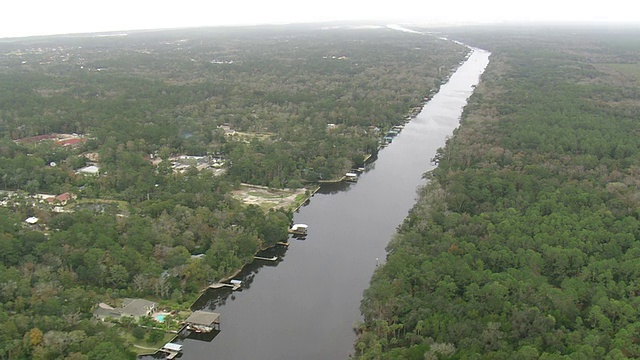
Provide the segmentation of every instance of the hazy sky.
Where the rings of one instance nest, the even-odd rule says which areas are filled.
[[[313,22],[337,20],[380,20],[394,22],[454,23],[520,21],[591,21],[640,22],[640,17],[634,9],[629,8],[633,0],[483,0],[324,0],[309,2],[298,0],[141,0],[82,1],[77,0],[9,0],[0,5],[0,37],[9,37],[50,34],[202,26]]]

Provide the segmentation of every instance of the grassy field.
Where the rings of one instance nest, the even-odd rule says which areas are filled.
[[[176,334],[169,333],[165,333],[164,336],[157,341],[150,343],[146,339],[136,339],[130,332],[126,331],[122,331],[121,334],[126,340],[130,345],[131,343],[130,349],[139,355],[144,354],[149,354],[154,353],[173,338]]]

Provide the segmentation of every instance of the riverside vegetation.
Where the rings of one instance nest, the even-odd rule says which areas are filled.
[[[492,52],[491,62],[464,112],[460,127],[435,157],[438,167],[426,175],[430,182],[420,190],[420,198],[388,246],[387,263],[377,269],[361,306],[365,321],[358,328],[357,359],[620,359],[640,357],[640,135],[640,32],[636,29],[614,28],[486,28],[449,30],[450,36]]]
[[[80,35],[0,40],[0,188],[3,193],[0,222],[0,359],[128,359],[134,357],[130,341],[141,341],[141,346],[158,343],[161,334],[138,328],[129,321],[112,328],[90,318],[93,307],[102,300],[113,305],[123,297],[141,297],[156,301],[167,310],[185,309],[206,285],[224,278],[251,261],[258,250],[285,239],[292,215],[290,209],[265,209],[238,201],[231,193],[242,183],[292,189],[320,179],[335,178],[362,164],[365,155],[374,154],[385,131],[402,122],[405,115],[437,87],[465,56],[468,49],[448,41],[382,28],[365,30],[313,26],[143,31],[105,36]],[[197,169],[196,162],[179,173],[168,159],[179,155],[208,156],[225,160],[222,174]],[[42,136],[57,133],[75,134],[80,141],[65,147]],[[68,192],[77,196],[66,204],[47,204],[42,194],[62,194]],[[75,171],[93,162],[101,169],[97,176],[80,175]],[[23,222],[28,217],[39,218],[34,226]]]

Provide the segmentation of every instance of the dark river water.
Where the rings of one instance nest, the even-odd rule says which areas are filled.
[[[258,260],[236,278],[245,280],[244,291],[211,290],[192,309],[209,309],[221,313],[221,331],[212,338],[197,339],[185,338],[182,359],[262,360],[297,359],[347,359],[352,352],[355,338],[352,325],[361,319],[359,307],[363,291],[367,287],[377,263],[382,263],[386,256],[385,247],[415,202],[417,187],[423,183],[422,174],[434,167],[429,161],[458,125],[462,110],[489,61],[489,52],[474,48],[472,55],[450,78],[424,107],[421,113],[408,124],[389,146],[380,151],[377,160],[367,166],[357,182],[317,193],[294,217],[294,222],[309,224],[309,234],[305,240],[290,239],[289,249],[278,249],[282,261],[272,262]]]

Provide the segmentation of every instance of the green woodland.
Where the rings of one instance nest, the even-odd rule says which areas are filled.
[[[640,31],[636,28],[512,27],[447,29],[450,37],[492,52],[490,64],[464,112],[461,125],[433,160],[439,167],[424,175],[429,181],[420,191],[420,198],[390,243],[386,263],[377,269],[361,304],[364,322],[358,326],[357,359],[615,359],[640,358]]]
[[[469,52],[462,46],[430,36],[418,36],[384,28],[359,30],[342,27],[328,29],[306,26],[139,31],[120,36],[73,35],[0,40],[0,264],[0,359],[134,359],[131,343],[136,341],[147,347],[158,342],[160,335],[129,323],[114,327],[92,319],[92,311],[100,301],[116,306],[124,297],[139,297],[158,302],[161,309],[186,310],[207,284],[226,278],[252,260],[256,252],[286,239],[292,216],[290,209],[263,210],[259,206],[243,204],[230,193],[242,183],[296,189],[323,179],[333,179],[362,164],[364,157],[377,151],[380,138],[393,126],[403,123],[407,114],[424,101]],[[181,155],[212,156],[225,160],[222,175],[191,166],[182,172],[175,171],[169,158]],[[73,146],[62,146],[41,136],[60,133],[75,134],[84,140]],[[41,194],[59,195],[67,192],[76,196],[57,210],[42,200]],[[79,174],[75,171],[94,162],[101,169],[96,176]],[[241,133],[242,137],[228,136],[222,126]],[[30,216],[39,218],[34,226],[24,222]]]

